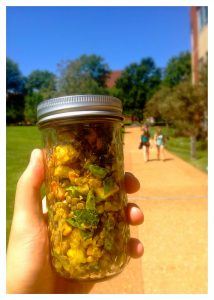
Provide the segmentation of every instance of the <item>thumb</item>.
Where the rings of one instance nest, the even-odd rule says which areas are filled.
[[[20,178],[17,185],[15,202],[14,213],[22,212],[21,213],[26,212],[30,216],[34,214],[42,214],[42,207],[40,191],[41,186],[44,180],[44,168],[43,155],[42,150],[38,149],[34,149],[31,154],[30,161],[26,169]]]

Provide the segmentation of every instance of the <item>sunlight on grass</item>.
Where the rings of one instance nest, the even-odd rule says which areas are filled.
[[[190,150],[190,139],[187,137],[170,137],[168,141],[167,142],[166,149],[170,151],[186,161],[190,163],[194,166],[205,172],[207,172],[208,166],[208,156],[207,149],[203,149],[201,142],[197,142],[196,145],[196,159],[191,159]]]
[[[6,213],[7,223],[6,227],[7,231],[7,241],[8,239],[13,212],[14,201],[15,195],[16,185],[19,178],[25,169],[29,161],[30,156],[31,152],[34,148],[40,148],[42,147],[40,131],[35,127],[18,127],[13,126],[7,127],[6,138],[7,136],[6,142],[7,146],[6,147],[7,154],[6,155],[6,169],[7,173],[6,178],[6,191],[7,195],[6,204],[7,211]]]

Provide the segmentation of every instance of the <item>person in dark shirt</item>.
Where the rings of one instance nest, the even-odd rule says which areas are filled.
[[[141,139],[141,143],[140,144],[139,149],[143,149],[144,159],[145,162],[149,161],[149,156],[150,140],[150,134],[148,125],[144,125],[142,129]]]

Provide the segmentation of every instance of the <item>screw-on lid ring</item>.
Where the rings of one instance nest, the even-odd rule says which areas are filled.
[[[98,116],[104,116],[118,119],[123,120],[122,111],[122,105],[121,101],[117,98],[111,96],[101,95],[69,95],[71,96],[66,96],[47,100],[43,101],[38,105],[37,109],[37,113],[38,125],[51,121],[56,120],[68,118],[80,118]]]

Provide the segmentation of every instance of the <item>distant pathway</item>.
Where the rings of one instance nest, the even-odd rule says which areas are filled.
[[[138,147],[140,139],[140,130],[139,126],[134,128],[127,128],[125,136],[125,145],[124,149],[125,155],[125,170],[133,172],[139,179],[141,182],[141,188],[139,192],[135,194],[135,197],[139,197],[143,199],[182,199],[184,198],[191,199],[207,197],[207,175],[179,158],[165,150],[166,161],[158,161],[156,158],[156,150],[154,146],[150,149],[150,161],[146,163],[143,160],[143,154],[142,150],[138,150]]]

